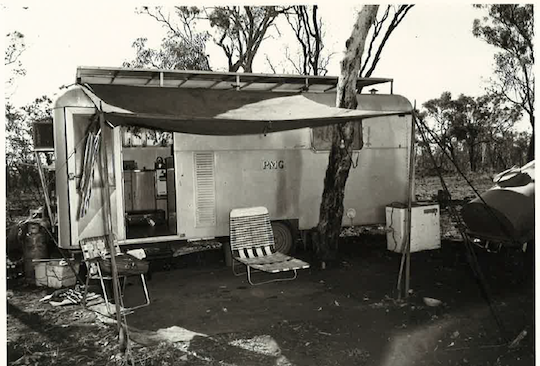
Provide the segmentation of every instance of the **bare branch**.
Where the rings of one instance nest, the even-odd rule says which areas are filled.
[[[290,52],[288,46],[285,50],[285,57],[290,63],[298,74],[302,74],[302,70],[299,67],[297,63],[291,57]]]
[[[366,73],[361,76],[367,77],[371,76],[377,65],[380,59],[380,57],[385,45],[388,40],[390,36],[400,23],[408,12],[414,5],[402,5],[396,12],[381,42],[375,55],[371,65]]]
[[[265,54],[265,58],[267,63],[272,71],[273,74],[277,74],[276,70],[271,61],[268,55],[269,54]]]
[[[388,5],[385,10],[385,12],[381,20],[376,20],[373,27],[373,31],[368,49],[363,65],[361,67],[360,75],[362,75],[370,60],[372,55],[372,51],[376,41],[385,22],[389,15],[389,12],[392,6]]]
[[[318,8],[315,4],[310,10],[305,6],[296,6],[292,7],[293,12],[285,12],[286,18],[297,39],[301,52],[298,64],[289,57],[289,61],[293,63],[296,69],[301,71],[302,74],[312,74],[317,75],[328,65],[321,66],[321,56],[324,45],[322,41],[322,21],[318,14]]]
[[[168,19],[165,19],[164,15],[162,14],[161,9],[160,7],[156,7],[156,14],[153,14],[148,7],[143,7],[143,13],[151,17],[163,25],[171,31],[172,33],[177,34],[178,30],[172,26],[172,25]]]

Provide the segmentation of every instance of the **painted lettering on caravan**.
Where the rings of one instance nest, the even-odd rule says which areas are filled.
[[[271,170],[284,169],[284,161],[282,160],[277,161],[271,160],[264,160],[263,163],[263,170]]]

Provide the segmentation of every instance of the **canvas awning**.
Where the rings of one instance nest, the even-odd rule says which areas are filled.
[[[128,125],[175,132],[210,135],[241,135],[260,134],[327,125],[343,122],[360,120],[374,117],[410,114],[411,110],[391,111],[353,110],[331,107],[313,101],[303,95],[296,93],[259,92],[151,87],[120,85],[87,84],[80,86],[97,107],[104,112],[108,121],[114,126]]]

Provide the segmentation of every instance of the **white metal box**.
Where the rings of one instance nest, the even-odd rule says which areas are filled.
[[[411,214],[411,252],[436,249],[441,248],[440,227],[440,210],[438,204],[420,204],[416,203],[412,205]],[[386,207],[386,221],[387,243],[387,249],[392,251],[401,253],[404,250],[407,239],[406,225],[407,221],[407,208],[400,204],[397,204]]]

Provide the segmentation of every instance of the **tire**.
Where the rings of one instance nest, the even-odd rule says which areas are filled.
[[[271,224],[273,232],[274,238],[275,247],[278,252],[285,254],[289,254],[293,249],[293,236],[291,230],[289,226],[281,222],[272,222]]]

